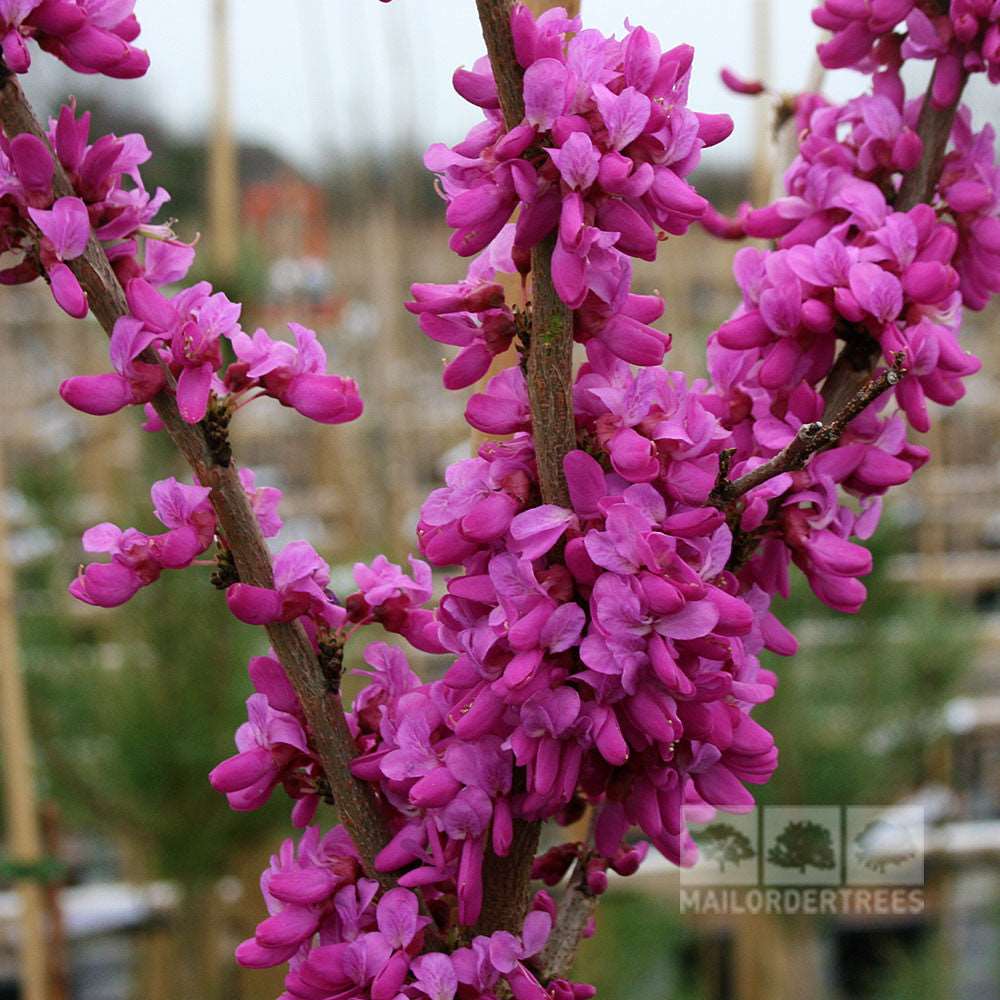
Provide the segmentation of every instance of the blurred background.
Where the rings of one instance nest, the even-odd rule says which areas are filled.
[[[256,879],[288,827],[284,800],[256,814],[233,814],[205,780],[210,767],[229,754],[249,688],[245,660],[261,650],[259,634],[233,621],[199,569],[164,577],[119,611],[94,610],[70,600],[65,588],[81,559],[80,531],[102,519],[152,530],[148,483],[182,471],[165,441],[139,430],[135,412],[91,419],[62,405],[55,388],[68,374],[106,370],[106,343],[97,326],[67,320],[40,285],[0,290],[0,653],[6,852],[0,850],[0,1000],[18,999],[17,948],[27,903],[45,922],[45,997],[59,1000],[266,1000],[280,993],[280,974],[243,972],[231,952],[264,914]],[[440,389],[441,354],[401,307],[411,281],[456,281],[465,267],[448,252],[443,208],[419,159],[430,141],[457,141],[478,115],[450,91],[451,70],[480,56],[483,44],[470,0],[296,0],[280,5],[259,0],[139,0],[137,11],[154,66],[138,84],[74,77],[39,57],[28,86],[37,110],[52,112],[69,92],[94,113],[93,133],[142,131],[155,155],[142,171],[148,187],[165,186],[181,239],[202,238],[197,273],[245,303],[243,325],[281,335],[288,319],[316,328],[336,370],[356,377],[368,405],[363,420],[343,428],[316,427],[277,406],[250,407],[236,422],[236,450],[264,483],[284,489],[285,540],[307,536],[347,582],[353,560],[410,552],[417,509],[448,463],[470,452],[463,397]],[[680,916],[677,875],[656,866],[610,891],[577,970],[609,1000],[981,998],[1000,996],[1000,362],[995,343],[998,313],[969,316],[967,342],[985,361],[958,410],[937,420],[930,442],[936,461],[894,497],[877,540],[871,602],[853,619],[829,613],[804,592],[779,611],[803,642],[799,657],[779,664],[779,696],[759,713],[781,746],[782,763],[762,803],[823,805],[917,803],[929,818],[924,912],[896,917]],[[734,115],[736,134],[706,157],[695,184],[724,211],[775,188],[788,153],[770,129],[774,106],[726,94],[717,78],[722,64],[790,91],[817,83],[808,0],[584,0],[587,22],[611,33],[628,16],[656,31],[666,46],[688,41],[697,47],[691,106]],[[729,266],[735,248],[694,231],[664,244],[658,263],[638,268],[638,290],[662,292],[674,345],[668,364],[693,373],[703,370],[704,339],[738,304]],[[983,86],[969,94],[979,122],[996,119],[1000,101]],[[822,82],[838,98],[858,92],[864,81],[848,72]],[[16,677],[27,684],[27,711],[20,712]]]

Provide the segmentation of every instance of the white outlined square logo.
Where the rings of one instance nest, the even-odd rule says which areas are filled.
[[[846,883],[851,885],[915,886],[924,884],[925,819],[923,809],[917,806],[896,806],[892,807],[848,807],[846,811],[845,845],[846,863]]]
[[[762,853],[764,865],[764,884],[769,885],[799,885],[820,886],[841,884],[841,810],[838,806],[781,807],[775,806],[764,809]]]
[[[757,885],[759,875],[759,832],[758,809],[746,813],[732,814],[721,812],[709,822],[689,824],[689,830],[698,847],[698,860],[693,867],[680,869],[680,884],[687,886],[736,886]]]

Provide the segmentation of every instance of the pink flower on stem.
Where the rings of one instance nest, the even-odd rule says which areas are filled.
[[[311,761],[305,734],[297,718],[272,708],[264,694],[256,693],[247,700],[248,721],[236,730],[236,743],[239,753],[216,766],[208,777],[214,789],[226,794],[231,808],[242,811],[260,808],[283,778],[285,770],[302,764],[301,758],[306,757],[305,764]]]
[[[209,500],[210,488],[182,484],[171,478],[154,484],[151,494],[156,515],[169,530],[159,535],[147,535],[135,529],[123,530],[110,523],[103,523],[87,530],[82,537],[85,551],[112,555],[109,563],[89,563],[70,585],[69,591],[77,599],[89,604],[104,607],[114,607],[126,602],[141,588],[156,581],[163,569],[180,569],[189,566],[213,541],[215,530],[215,515]]]
[[[89,376],[74,376],[64,381],[59,388],[60,395],[70,405],[83,412],[94,415],[104,415],[116,412],[127,406],[148,404],[165,386],[165,371],[160,365],[139,360],[140,356],[157,338],[145,328],[141,320],[125,316],[116,322],[109,346],[110,358],[115,372]]]
[[[45,237],[40,246],[42,263],[48,275],[53,296],[62,309],[74,318],[83,318],[89,309],[87,299],[76,277],[65,262],[79,258],[85,252],[91,231],[86,205],[77,197],[63,197],[54,202],[50,210],[29,208],[28,213]]]
[[[226,591],[227,604],[235,617],[248,624],[259,625],[291,621],[302,616],[308,616],[317,623],[331,629],[339,628],[346,621],[346,611],[337,605],[327,588],[330,580],[329,567],[306,541],[296,541],[288,544],[275,559],[273,567],[274,589],[240,583],[233,584]]]
[[[354,380],[326,373],[326,353],[313,331],[293,322],[289,326],[295,337],[296,345],[272,340],[263,329],[258,329],[252,337],[238,330],[230,336],[239,364],[230,367],[227,380],[242,390],[258,384],[265,394],[271,396],[281,403],[320,423],[337,424],[356,420],[362,413],[363,405]]]

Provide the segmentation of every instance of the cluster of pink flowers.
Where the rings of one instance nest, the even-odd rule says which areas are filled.
[[[488,59],[454,73],[454,85],[459,94],[484,111],[485,119],[456,147],[432,146],[424,161],[439,177],[440,189],[448,204],[446,220],[456,230],[450,246],[463,257],[490,249],[472,265],[465,283],[432,291],[417,285],[409,308],[420,315],[422,329],[433,339],[465,348],[444,374],[447,388],[462,388],[485,374],[492,356],[508,348],[514,333],[514,318],[494,277],[497,271],[525,274],[530,267],[530,251],[548,237],[556,238],[551,270],[558,295],[575,313],[575,335],[582,342],[597,338],[627,362],[644,365],[660,364],[670,340],[650,325],[663,313],[659,298],[632,294],[632,257],[654,260],[659,239],[684,233],[708,205],[685,179],[699,162],[702,149],[724,140],[733,128],[728,115],[697,114],[685,106],[694,50],[683,44],[663,53],[656,38],[640,26],[631,29],[622,41],[588,30],[558,7],[534,19],[524,6],[516,7],[512,23],[517,58],[524,70],[524,121],[506,130]],[[508,222],[517,210],[517,225]]]
[[[0,141],[0,248],[22,258],[0,272],[0,283],[13,284],[34,280],[43,268],[56,302],[73,317],[85,317],[90,305],[70,265],[85,254],[91,235],[98,241],[126,292],[130,314],[118,320],[109,348],[113,372],[70,378],[60,389],[69,404],[89,414],[106,415],[127,406],[148,404],[163,388],[175,393],[183,419],[195,424],[204,418],[213,393],[233,409],[264,394],[316,421],[332,424],[355,420],[364,408],[354,380],[326,373],[326,354],[313,331],[292,323],[296,345],[272,340],[263,329],[247,336],[239,325],[240,307],[202,281],[168,298],[159,289],[183,280],[195,258],[194,246],[178,241],[168,225],[153,221],[170,196],[162,188],[150,195],[138,169],[151,155],[141,135],[105,136],[89,143],[89,113],[78,117],[71,103],[49,124],[49,145],[29,133]],[[54,153],[75,190],[74,196],[53,197]],[[228,339],[237,360],[223,368],[223,341]]]
[[[153,484],[151,495],[155,516],[169,530],[156,535],[148,535],[134,528],[122,529],[106,521],[89,529],[83,534],[83,546],[86,552],[109,554],[111,561],[86,565],[70,586],[70,593],[79,600],[99,607],[114,607],[125,603],[143,587],[156,581],[164,569],[182,569],[192,565],[216,540],[217,528],[215,512],[209,499],[210,488],[199,485],[185,485],[172,478]],[[280,531],[281,523],[276,511],[282,492],[270,487],[256,488],[254,472],[241,468],[239,476],[265,537],[271,537]]]
[[[686,106],[693,51],[683,44],[665,52],[643,27],[611,39],[555,8],[536,19],[518,4],[510,26],[523,81],[524,120],[506,123],[488,59],[455,73],[455,88],[485,115],[457,147],[432,146],[425,163],[438,177],[457,254],[474,258],[461,282],[413,285],[409,308],[428,337],[460,349],[443,374],[449,389],[472,387],[513,344],[529,352],[531,255],[547,247],[555,292],[573,313],[573,335],[587,353],[571,387],[577,446],[562,458],[570,504],[542,503],[528,390],[521,367],[505,368],[471,394],[465,416],[475,430],[507,437],[454,464],[421,509],[417,533],[422,556],[405,569],[382,556],[354,566],[355,593],[333,594],[329,564],[306,541],[292,541],[274,555],[269,587],[218,575],[230,611],[248,625],[302,624],[334,700],[347,644],[372,624],[449,663],[438,680],[422,682],[399,645],[371,642],[363,650],[367,682],[346,713],[354,776],[369,785],[389,835],[369,871],[346,830],[311,825],[331,790],[303,707],[275,655],[255,657],[248,666],[254,688],[233,754],[209,775],[235,809],[258,809],[280,785],[292,800],[299,842],[286,841],[261,879],[269,915],[236,954],[250,968],[289,964],[286,999],[489,1000],[507,989],[519,1000],[587,1000],[593,988],[543,976],[538,958],[554,926],[556,903],[539,891],[524,922],[447,951],[488,909],[487,859],[511,854],[521,823],[571,824],[593,811],[594,843],[557,843],[535,860],[531,876],[555,887],[575,864],[581,893],[601,895],[611,873],[634,874],[651,845],[682,866],[697,856],[688,825],[723,811],[746,812],[778,763],[773,737],[752,718],[778,682],[760,654],[792,655],[796,641],[770,610],[795,564],[824,603],[850,613],[861,607],[872,556],[861,543],[876,528],[885,491],[908,480],[929,454],[906,435],[929,428],[928,402],[953,405],[979,365],[958,344],[962,308],[981,309],[1000,287],[1000,181],[989,127],[977,132],[960,108],[932,196],[900,203],[906,180],[928,154],[918,132],[921,101],[907,101],[899,70],[904,58],[937,58],[933,104],[953,105],[969,71],[997,72],[996,4],[955,0],[947,16],[909,0],[828,0],[814,17],[836,35],[820,49],[826,62],[872,72],[872,93],[838,106],[810,94],[794,102],[800,149],[777,202],[723,218],[686,181],[704,149],[729,135],[729,117],[694,113]],[[66,106],[50,127],[49,141],[76,194],[54,199],[52,152],[32,135],[0,140],[0,248],[21,258],[0,275],[9,284],[46,274],[58,303],[73,316],[88,311],[73,263],[95,245],[107,255],[129,303],[110,340],[111,372],[67,379],[60,394],[80,411],[101,415],[173,394],[183,421],[225,420],[262,395],[326,424],[356,419],[363,406],[353,381],[326,372],[326,356],[313,331],[292,323],[295,345],[240,328],[241,307],[204,283],[165,293],[186,275],[195,252],[154,219],[167,194],[148,195],[137,169],[150,155],[140,136],[88,138],[88,119]],[[654,260],[659,241],[698,222],[726,238],[764,237],[771,249],[741,248],[734,261],[743,304],[709,339],[707,381],[661,368],[670,339],[652,326],[664,310],[660,297],[633,292],[631,258]],[[90,604],[117,606],[167,570],[190,565],[215,542],[227,553],[207,487],[164,481],[153,488],[154,511],[167,530],[153,536],[103,523],[84,535],[84,548],[111,556],[82,570],[70,592]],[[844,343],[901,377],[802,466],[769,470],[740,492],[732,486],[830,415],[822,394]],[[29,1],[3,5],[7,63],[28,35],[55,49],[52,11],[72,7],[121,40],[130,33],[131,2]],[[239,472],[264,537],[278,534],[277,494]],[[502,275],[521,276],[521,302],[509,302]],[[765,88],[726,73],[730,87],[751,95]],[[432,566],[448,573],[436,608]]]
[[[315,825],[307,829],[297,843],[287,839],[262,876],[261,885],[270,916],[258,925],[254,935],[237,948],[237,959],[248,968],[265,968],[290,963],[283,996],[291,1000],[325,1000],[336,995],[388,1000],[403,996],[416,1000],[490,1000],[503,980],[518,1000],[587,1000],[595,994],[593,988],[560,980],[544,989],[525,962],[541,951],[550,935],[556,904],[543,892],[538,894],[519,934],[502,931],[474,938],[471,943],[450,953],[424,950],[431,918],[421,914],[418,896],[407,888],[394,888],[379,895],[379,882],[364,877],[360,858],[348,834],[339,825],[323,836]]]
[[[335,425],[359,418],[364,407],[354,380],[326,372],[326,354],[314,331],[297,324],[290,324],[297,345],[272,340],[262,328],[251,337],[243,332],[238,323],[241,307],[203,281],[166,298],[145,278],[133,278],[125,288],[130,314],[117,321],[110,343],[110,358],[115,371],[91,376],[75,376],[65,381],[59,389],[65,401],[83,412],[100,415],[116,412],[126,406],[146,404],[166,388],[175,394],[181,417],[190,424],[204,420],[213,395],[232,411],[261,396],[268,396],[318,422]],[[223,368],[222,340],[228,340],[238,360]]]
[[[32,62],[26,40],[32,39],[44,50],[54,55],[75,71],[83,73],[100,73],[111,77],[129,79],[143,76],[150,65],[148,55],[131,44],[139,35],[140,27],[133,12],[136,0],[6,0],[0,7],[0,48],[5,66],[14,73],[25,73]]]
[[[774,250],[741,249],[733,266],[744,299],[741,309],[710,338],[709,363],[716,402],[709,404],[733,436],[735,474],[746,472],[781,451],[801,427],[823,417],[822,385],[844,340],[865,343],[888,366],[900,354],[907,373],[895,387],[896,412],[883,412],[885,400],[854,420],[835,448],[814,458],[803,471],[775,479],[749,494],[739,527],[768,535],[743,574],[769,593],[788,593],[788,564],[794,560],[822,600],[841,611],[857,611],[866,596],[858,577],[870,571],[870,556],[849,537],[867,538],[877,525],[882,494],[905,481],[929,458],[926,448],[907,442],[904,421],[921,433],[930,429],[929,401],[950,406],[964,395],[964,379],[979,370],[979,361],[961,348],[959,338],[963,308],[981,309],[1000,288],[1000,259],[998,255],[1000,174],[994,159],[992,127],[975,134],[968,109],[960,108],[932,200],[902,211],[893,206],[905,174],[916,167],[924,152],[916,128],[922,101],[906,99],[897,64],[874,75],[873,92],[837,107],[814,95],[797,101],[800,152],[785,174],[786,194],[764,209],[743,208],[735,221],[712,215],[704,221],[713,232],[730,238],[747,235],[774,240]],[[839,499],[838,489],[856,502]]]
[[[819,46],[820,59],[827,68],[853,68],[870,73],[882,65],[897,68],[904,59],[935,60],[935,74],[931,95],[935,106],[944,107],[954,103],[960,95],[965,78],[969,73],[984,72],[992,83],[1000,82],[1000,10],[994,0],[953,0],[943,5],[935,0],[826,0],[813,13],[814,23],[833,32],[833,38]]]
[[[179,280],[186,273],[194,257],[193,248],[176,240],[168,227],[152,221],[169,196],[161,188],[151,195],[144,186],[138,169],[151,155],[141,135],[105,136],[89,143],[90,114],[77,117],[73,102],[48,124],[48,143],[29,133],[4,138],[0,146],[0,248],[20,256],[20,261],[0,271],[0,282],[11,284],[27,282],[39,277],[39,262],[46,273],[57,303],[74,318],[86,315],[88,305],[81,287],[67,264],[84,255],[91,233],[106,246],[109,260],[122,279],[141,274],[158,284]],[[54,199],[53,182],[56,160],[71,181],[75,195]],[[144,266],[136,258],[138,237],[150,237]]]

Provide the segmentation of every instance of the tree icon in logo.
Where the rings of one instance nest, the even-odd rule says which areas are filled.
[[[828,828],[816,822],[807,820],[789,822],[775,840],[766,857],[770,863],[779,867],[789,869],[797,869],[804,875],[807,868],[830,869],[836,867],[836,861],[831,834]]]
[[[730,824],[718,822],[709,825],[695,835],[695,839],[706,861],[717,863],[720,873],[725,871],[727,864],[735,866],[755,856],[755,852],[748,837]]]
[[[853,840],[857,860],[871,871],[884,875],[888,867],[902,865],[918,856],[916,846],[908,831],[904,828],[886,820],[876,819],[868,824]]]

